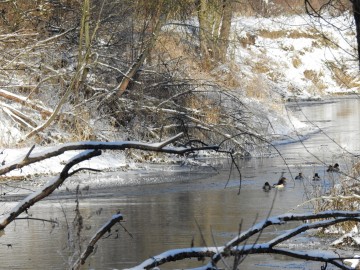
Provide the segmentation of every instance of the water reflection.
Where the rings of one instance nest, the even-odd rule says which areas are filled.
[[[222,245],[238,234],[239,228],[245,229],[269,215],[275,215],[290,212],[302,212],[310,210],[310,204],[301,204],[314,190],[319,189],[324,192],[338,180],[339,174],[328,174],[321,160],[332,164],[339,162],[342,170],[346,170],[348,159],[339,145],[354,153],[359,153],[359,100],[344,100],[340,102],[309,106],[303,106],[301,111],[296,112],[303,121],[310,121],[322,128],[331,139],[319,132],[303,143],[278,146],[283,157],[239,161],[243,178],[241,192],[238,196],[239,177],[234,171],[227,184],[229,163],[215,163],[218,170],[206,168],[199,170],[177,167],[175,173],[164,170],[159,174],[152,172],[133,173],[127,176],[139,185],[129,185],[117,184],[116,180],[107,185],[103,184],[83,193],[80,202],[80,209],[84,219],[84,228],[81,232],[82,245],[86,244],[89,237],[115,213],[120,210],[126,218],[124,225],[132,236],[119,226],[113,229],[108,237],[100,241],[95,254],[87,262],[83,269],[120,269],[131,267],[152,256],[169,249],[190,247],[192,240],[196,246]],[[74,198],[66,199],[62,195],[58,195],[31,208],[29,212],[34,217],[59,220],[59,226],[52,228],[50,224],[39,222],[16,221],[6,229],[0,240],[0,251],[1,269],[67,269],[74,258],[74,250],[69,247],[76,232],[71,226],[74,216]],[[262,255],[247,257],[243,263],[244,269],[292,268],[308,269],[320,266],[279,256]],[[261,188],[264,182],[276,183],[283,171],[289,180],[289,184],[285,191],[264,193]],[[176,267],[194,267],[202,262],[185,261],[180,264],[169,264],[161,269],[170,269]],[[279,233],[278,228],[269,228],[260,238],[264,241],[273,237]],[[124,176],[114,173],[104,176],[98,175],[97,183],[103,183],[107,178],[118,179]],[[306,178],[302,181],[292,180],[300,170]],[[316,183],[311,180],[314,172],[318,172],[322,180]],[[85,179],[73,178],[72,182],[79,181],[83,186],[88,184]],[[14,203],[2,203],[2,209],[9,209]],[[142,185],[150,180],[154,184]],[[12,248],[6,245],[11,244]]]

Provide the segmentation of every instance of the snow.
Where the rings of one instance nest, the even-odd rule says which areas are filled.
[[[5,175],[11,177],[17,176],[36,175],[50,175],[61,172],[65,163],[66,163],[72,159],[78,154],[83,151],[67,151],[59,156],[47,159],[34,164],[29,165],[12,171]],[[114,151],[115,152],[103,152],[100,157],[95,157],[89,160],[82,163],[87,165],[85,166],[100,170],[114,169],[118,169],[126,166],[125,156]],[[29,148],[20,148],[16,149],[4,149],[0,157],[0,161],[5,160],[5,166],[11,164],[15,164],[23,160],[24,156],[29,152]],[[36,147],[31,155],[37,155],[52,151],[57,149],[59,147]]]
[[[357,247],[360,246],[360,237],[359,233],[358,228],[357,226],[354,226],[352,230],[348,233],[346,233],[336,240],[331,243],[331,246],[339,247],[340,246],[353,246]]]
[[[216,253],[219,249],[219,247],[208,247],[204,248],[203,247],[199,248],[192,248],[176,249],[167,251],[160,254],[156,256],[149,258],[139,265],[135,267],[127,269],[128,270],[136,270],[145,269],[145,267],[153,263],[153,262],[165,260],[165,259],[170,257],[174,257],[179,254],[184,253],[188,253],[195,252],[193,253],[208,252],[212,252]]]
[[[355,89],[345,89],[334,81],[331,70],[325,64],[332,61],[339,61],[351,72],[357,68],[357,62],[348,60],[352,57],[355,38],[354,33],[349,33],[345,25],[350,25],[352,18],[351,14],[345,14],[337,18],[328,17],[328,21],[344,30],[340,32],[333,27],[324,26],[320,27],[327,35],[340,44],[339,48],[333,47],[319,46],[313,36],[318,35],[319,23],[311,20],[308,16],[282,16],[275,18],[237,17],[233,21],[234,39],[245,38],[250,34],[255,35],[255,43],[243,48],[235,41],[229,51],[234,53],[232,58],[241,68],[238,75],[240,81],[245,82],[256,76],[257,80],[264,80],[263,84],[269,88],[269,99],[276,103],[281,103],[282,98],[288,98],[295,97],[299,99],[318,98],[319,94],[314,89],[314,82],[305,78],[304,71],[310,71],[317,75],[320,82],[325,85],[324,93],[353,91]],[[317,130],[292,116],[283,106],[272,108],[265,106],[266,101],[243,96],[242,100],[256,116],[259,126],[267,126],[267,122],[271,122],[271,128],[263,132],[269,135],[268,140],[272,141],[274,145],[285,144],[304,139]],[[64,164],[80,151],[67,151],[60,155],[10,172],[7,176],[45,175],[59,173],[62,169]],[[127,161],[123,152],[117,151],[105,151],[101,156],[82,163],[89,167],[100,170],[114,170],[127,167],[136,168],[135,164]],[[12,145],[20,139],[22,135],[18,128],[6,117],[4,117],[5,112],[0,109],[0,145],[7,146]],[[12,163],[14,164],[22,160],[28,151],[28,148],[1,148],[0,153],[0,169],[3,162],[6,166]],[[36,146],[31,155],[41,154],[55,150],[58,148]],[[228,65],[224,63],[213,72],[232,72]],[[256,70],[256,63],[267,67],[264,72]],[[280,39],[270,34],[277,31],[281,32]],[[175,30],[177,25],[169,26],[165,28]],[[298,59],[300,65],[294,65],[294,59]],[[261,34],[265,30],[269,35]],[[196,21],[188,23],[196,25]],[[225,134],[230,138],[232,134]],[[160,144],[153,144],[154,148]],[[44,107],[41,103],[37,105]]]
[[[347,88],[343,85],[338,85],[329,64],[336,63],[342,65],[344,70],[349,73],[356,72],[358,67],[356,61],[353,61],[355,53],[355,34],[350,32],[345,26],[352,25],[352,14],[345,13],[339,18],[328,17],[327,20],[335,26],[343,30],[339,31],[335,28],[313,21],[307,16],[283,16],[276,18],[238,17],[233,23],[234,35],[245,38],[248,32],[256,37],[255,44],[248,44],[246,48],[239,48],[236,43],[232,49],[234,53],[236,62],[248,69],[241,71],[245,80],[257,73],[255,68],[257,63],[267,68],[262,73],[267,77],[268,85],[274,82],[276,86],[281,86],[281,91],[285,98],[294,96],[301,100],[311,97],[317,97],[320,92],[327,94],[339,92],[357,92],[359,88]],[[317,39],[322,33],[337,44],[320,44],[321,41]],[[314,79],[306,78],[305,72],[314,74]],[[319,91],[318,87],[325,88]],[[247,65],[250,61],[252,66]]]
[[[360,259],[356,259],[356,258],[360,258],[360,256],[359,255],[355,255],[354,258],[355,259],[345,259],[344,262],[350,264],[351,267],[355,269],[359,265],[360,261]]]

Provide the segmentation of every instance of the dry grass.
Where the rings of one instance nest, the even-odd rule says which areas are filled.
[[[345,65],[341,65],[338,63],[331,62],[327,62],[326,64],[329,69],[331,70],[333,79],[334,79],[339,86],[346,88],[358,88],[360,87],[360,83],[357,76],[353,76],[349,74],[347,69]]]
[[[254,98],[261,100],[264,100],[269,99],[269,91],[268,87],[270,87],[265,83],[263,78],[259,75],[251,78],[245,85],[246,96]]]
[[[294,30],[275,30],[273,31],[265,29],[258,31],[258,35],[264,38],[273,39],[287,38],[296,39],[302,38],[317,39],[321,38],[321,35],[311,30],[304,31]]]
[[[311,81],[313,84],[315,88],[315,90],[323,92],[327,87],[326,84],[323,80],[323,73],[321,72],[319,73],[313,70],[305,70],[303,74],[306,79]]]
[[[265,57],[263,57],[257,61],[253,63],[249,63],[252,67],[252,73],[256,75],[266,74],[267,77],[273,82],[278,82],[282,80],[284,76],[285,75],[281,73],[281,68],[280,68],[278,63],[273,61],[272,59]],[[263,80],[259,76],[254,80],[258,81]],[[256,86],[260,83],[256,83],[251,86],[252,87],[258,87]],[[264,87],[264,83],[263,81],[260,87]],[[253,78],[251,83],[254,83]]]
[[[175,65],[181,62],[181,66],[186,67],[187,72],[196,74],[201,72],[201,65],[199,57],[195,57],[194,53],[194,49],[193,45],[187,42],[181,38],[180,34],[167,32],[162,35],[158,38],[157,42],[152,52],[152,57],[156,58],[157,61],[161,61],[168,64]],[[171,59],[171,63],[167,62]]]
[[[81,109],[79,108],[76,112],[76,116],[72,114],[60,114],[57,125],[58,124],[60,128],[68,132],[72,136],[71,140],[78,141],[94,140],[96,139],[94,131],[91,125],[91,115],[89,111],[85,109]]]
[[[252,71],[256,74],[265,74],[271,71],[273,69],[264,63],[266,63],[266,61],[257,61],[259,62],[255,62],[252,68]]]
[[[221,119],[220,105],[215,103],[215,101],[204,96],[190,96],[192,97],[187,100],[187,107],[190,108],[193,113],[190,113],[192,117],[193,117],[205,123],[215,125],[219,123]]]
[[[360,161],[353,166],[350,176],[340,179],[340,184],[333,187],[330,191],[326,196],[321,196],[321,193],[317,196],[319,199],[315,201],[314,205],[315,209],[315,212],[330,210],[357,211],[359,210],[360,202],[360,197],[356,194],[360,194],[360,185],[359,181],[360,177]],[[345,222],[335,226],[339,229],[348,232],[352,230],[358,223],[354,222]]]
[[[302,65],[301,58],[300,60],[299,56],[295,55],[292,59],[292,63],[295,68],[297,68],[301,66]]]
[[[248,33],[247,32],[245,36],[238,37],[238,41],[243,48],[246,48],[251,45],[255,45],[256,41],[256,36],[252,34]]]
[[[313,40],[312,47],[320,48],[321,47],[327,47],[337,49],[336,39],[328,33],[321,33],[314,29],[308,29],[305,31],[295,30],[297,29],[289,30],[277,30],[273,31],[266,29],[258,31],[258,36],[265,38],[274,40],[287,38],[292,39],[297,39],[304,38]]]
[[[196,54],[197,48],[181,37],[181,34],[177,33],[168,33],[160,36],[153,51],[153,57],[155,57],[159,60],[169,65],[168,68],[178,69],[179,73],[190,77],[195,80],[199,79],[201,80],[205,80],[230,88],[235,88],[240,86],[241,84],[238,77],[240,71],[238,65],[233,61],[229,61],[228,63],[224,64],[225,68],[216,68],[210,72],[204,71],[199,55]]]

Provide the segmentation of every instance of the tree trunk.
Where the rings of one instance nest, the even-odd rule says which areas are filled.
[[[146,58],[150,56],[149,55],[158,37],[161,30],[161,28],[166,22],[167,18],[167,14],[166,13],[161,15],[160,16],[157,22],[154,30],[150,39],[147,44],[144,45],[144,49],[140,54],[136,60],[131,66],[128,70],[117,88],[117,90],[116,95],[119,97],[124,93],[128,86],[130,82],[136,74]],[[160,9],[160,13],[162,11],[161,7]]]
[[[211,34],[209,22],[207,18],[207,14],[208,10],[207,0],[200,0],[198,1],[197,2],[197,10],[199,25],[199,34],[200,52],[202,60],[203,66],[206,69],[210,67],[210,59],[209,48],[208,44],[210,40],[210,32]]]
[[[358,55],[359,71],[360,69],[360,0],[353,0],[353,9],[354,17],[356,28],[356,37],[357,43]]]
[[[231,27],[231,23],[233,12],[233,0],[223,0],[223,13],[221,26],[220,30],[219,41],[219,46],[218,50],[219,50],[218,60],[224,63],[226,61],[226,57],[227,51],[229,44],[229,40]]]
[[[75,103],[79,103],[79,96],[80,88],[84,83],[89,71],[88,65],[89,63],[91,53],[90,34],[90,4],[89,0],[83,0],[82,15],[80,27],[78,55],[78,66],[85,66],[80,70],[82,70],[81,74],[75,85],[74,90]]]

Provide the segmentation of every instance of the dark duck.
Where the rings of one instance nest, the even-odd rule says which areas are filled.
[[[339,172],[340,168],[339,169],[339,165],[340,164],[336,163],[333,165],[329,165],[327,171],[328,172]]]
[[[271,190],[271,184],[270,186],[269,182],[265,182],[265,184],[263,185],[263,189],[266,193],[267,192]]]

